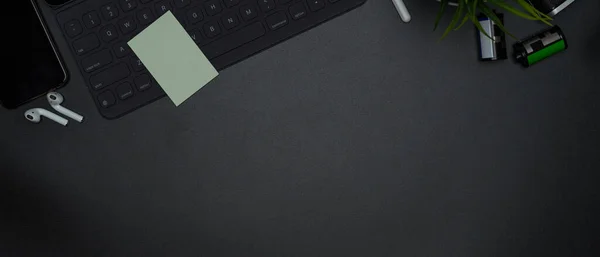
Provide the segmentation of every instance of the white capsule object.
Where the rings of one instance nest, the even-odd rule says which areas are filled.
[[[392,1],[400,16],[403,21],[408,23],[409,22],[410,22],[412,18],[406,6],[403,1],[404,0],[392,0]]]

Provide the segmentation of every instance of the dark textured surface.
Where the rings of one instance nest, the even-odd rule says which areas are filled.
[[[77,74],[63,92],[66,106],[86,115],[86,121],[64,128],[47,120],[34,126],[21,116],[26,107],[50,107],[42,98],[16,111],[0,110],[0,256],[12,256],[422,256],[598,256],[600,220],[600,153],[600,52],[599,1],[578,1],[555,19],[569,38],[570,50],[526,70],[510,62],[478,63],[473,27],[468,26],[437,43],[441,31],[431,32],[437,5],[433,1],[405,0],[414,17],[410,24],[402,24],[390,1],[369,0],[364,6],[222,72],[216,80],[178,108],[165,98],[116,121],[106,121],[99,116]],[[544,27],[507,14],[506,22],[519,38]]]

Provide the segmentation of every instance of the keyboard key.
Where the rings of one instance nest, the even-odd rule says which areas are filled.
[[[141,0],[142,3],[147,3],[155,0]]]
[[[287,15],[283,12],[278,12],[278,13],[268,16],[266,19],[267,24],[271,30],[275,30],[280,28],[283,27],[288,24],[288,20]]]
[[[306,9],[303,3],[297,3],[289,7],[289,9],[290,13],[293,19],[296,20],[300,19],[306,16],[307,12],[306,13]]]
[[[136,24],[130,17],[119,20],[118,24],[123,34],[127,34],[135,30],[137,26],[136,25]]]
[[[137,7],[137,3],[136,0],[120,0],[120,4],[123,11],[127,12],[132,10],[136,8]]]
[[[238,4],[239,2],[239,0],[224,0],[226,6],[228,7],[232,7]]]
[[[130,83],[126,82],[121,84],[116,88],[117,97],[118,96],[121,100],[123,100],[127,99],[133,96],[134,92],[132,87]]]
[[[184,27],[185,27],[186,21],[186,13],[182,11],[178,12],[173,13],[173,14],[180,24]]]
[[[83,29],[79,21],[75,20],[71,20],[65,24],[65,30],[68,36],[70,37],[74,37],[82,33],[83,31]]]
[[[73,45],[75,52],[79,55],[83,55],[92,50],[95,49],[100,46],[100,42],[97,36],[93,34],[91,34],[74,41]]]
[[[116,102],[116,100],[114,96],[111,92],[107,90],[99,95],[97,96],[98,101],[102,107],[107,108],[113,106]]]
[[[258,0],[258,3],[262,11],[266,13],[274,9],[275,8],[275,4],[274,0]]]
[[[147,25],[153,22],[155,18],[151,10],[147,8],[140,10],[137,14],[138,20],[139,20],[141,25]]]
[[[240,12],[244,20],[248,21],[256,17],[257,17],[257,10],[255,6],[245,6],[241,8],[240,7]]]
[[[202,47],[202,51],[206,54],[207,58],[213,59],[219,56],[237,48],[260,37],[261,37],[265,34],[265,30],[263,26],[260,22],[256,22],[251,25],[247,26],[220,39],[216,41]]]
[[[111,63],[112,61],[112,56],[109,50],[107,49],[106,49],[99,52],[93,54],[83,59],[81,63],[84,70],[89,73],[93,71],[97,70]]]
[[[211,16],[215,15],[221,12],[222,10],[219,0],[211,0],[209,1],[208,1],[204,4],[207,14]]]
[[[95,74],[90,77],[90,84],[93,89],[97,90],[115,83],[123,79],[127,78],[130,74],[129,69],[125,63],[121,63],[101,71]]]
[[[135,71],[142,71],[146,69],[144,65],[141,61],[137,56],[132,56],[130,60],[131,64],[131,65]]]
[[[119,12],[117,8],[116,5],[112,4],[110,4],[102,7],[101,6],[101,11],[104,18],[104,19],[109,21],[119,16]]]
[[[126,42],[120,42],[122,43],[117,43],[113,48],[113,50],[117,58],[122,58],[130,54],[132,50]]]
[[[156,12],[158,17],[162,16],[165,13],[170,10],[171,10],[171,5],[170,5],[168,0],[164,0],[162,1],[161,1],[156,4],[155,5]]]
[[[196,43],[200,42],[201,38],[202,40],[201,34],[199,30],[194,30],[190,32],[188,32],[190,36]]]
[[[325,0],[307,0],[307,2],[311,11],[317,11],[323,9],[325,6]]]
[[[224,27],[229,30],[230,29],[235,28],[239,23],[237,15],[234,13],[228,13],[230,14],[223,15],[222,18],[222,22]]]
[[[194,24],[198,22],[203,20],[202,8],[200,7],[194,7],[187,12],[188,20],[190,23]]]
[[[340,1],[338,0],[329,0],[329,2],[334,3]]]
[[[205,23],[204,28],[205,35],[210,38],[214,37],[220,34],[220,28],[218,22],[214,21],[209,22]]]
[[[104,27],[100,30],[100,36],[104,42],[110,42],[118,38],[118,33],[115,26],[111,24]]]
[[[95,11],[93,11],[88,13],[83,16],[83,21],[86,27],[90,29],[95,27],[101,24],[100,18],[97,12]]]
[[[134,79],[135,84],[138,90],[139,91],[143,91],[149,89],[152,85],[152,80],[149,75],[145,74],[139,76]]]
[[[278,3],[281,4],[286,4],[294,0],[279,0]]]
[[[190,4],[190,0],[174,0],[175,6],[178,8],[182,8],[188,6]]]

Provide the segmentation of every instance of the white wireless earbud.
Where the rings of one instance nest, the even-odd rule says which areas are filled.
[[[55,92],[51,92],[47,94],[47,98],[51,106],[57,111],[68,117],[69,117],[79,122],[82,122],[83,118],[84,117],[60,105],[64,102],[64,97],[59,93]]]
[[[41,120],[41,116],[43,116],[48,118],[64,126],[66,126],[68,122],[69,121],[51,112],[41,108],[33,108],[35,109],[30,109],[25,112],[25,117],[30,121],[35,123],[39,123]]]

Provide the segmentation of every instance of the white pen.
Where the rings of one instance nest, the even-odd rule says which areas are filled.
[[[403,0],[392,0],[392,1],[398,12],[401,18],[404,22],[408,22],[411,20],[411,16],[407,9],[405,4],[404,4]]]

